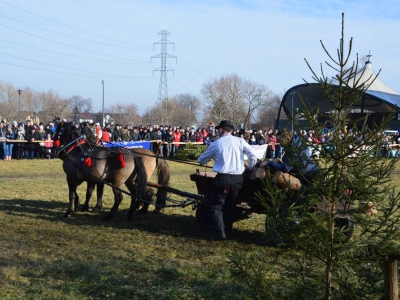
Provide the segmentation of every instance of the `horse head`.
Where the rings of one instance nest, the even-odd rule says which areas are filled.
[[[81,127],[81,134],[85,136],[85,137],[88,141],[88,142],[92,144],[96,144],[97,140],[96,141],[96,137],[93,131],[87,124],[83,124]]]
[[[64,146],[68,144],[81,136],[79,129],[75,127],[74,122],[67,122],[61,121],[58,125],[54,134],[54,138],[53,139],[55,143],[56,146]]]

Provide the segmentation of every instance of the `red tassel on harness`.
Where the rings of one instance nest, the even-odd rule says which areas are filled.
[[[60,145],[60,140],[56,140],[55,145],[57,147],[61,146]]]
[[[121,168],[124,168],[126,165],[126,161],[125,163],[124,157],[122,153],[120,153],[119,156],[119,160],[121,164]]]
[[[86,157],[84,160],[84,162],[87,167],[91,167],[92,166],[92,162],[90,157]]]

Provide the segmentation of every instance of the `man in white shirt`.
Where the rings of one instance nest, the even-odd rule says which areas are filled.
[[[226,234],[225,229],[228,231],[232,229],[233,223],[235,219],[236,209],[236,201],[237,195],[242,186],[243,180],[243,173],[245,169],[244,160],[245,153],[248,158],[248,168],[252,169],[257,162],[257,157],[251,146],[242,138],[232,136],[231,133],[234,127],[229,120],[222,120],[216,129],[219,129],[220,137],[208,147],[204,153],[198,158],[198,162],[203,166],[214,157],[214,162],[213,171],[218,173],[214,181],[211,197],[211,216],[219,239],[226,239]]]

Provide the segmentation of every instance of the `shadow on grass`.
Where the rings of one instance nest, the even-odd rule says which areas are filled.
[[[40,199],[30,200],[19,199],[1,200],[0,198],[0,211],[7,212],[8,214],[12,214],[16,215],[29,213],[28,214],[40,215],[45,214],[49,215],[49,219],[57,213],[62,209],[66,208],[66,205],[56,200],[48,201],[38,200]]]
[[[114,218],[110,222],[104,219],[109,210],[98,212],[76,212],[68,218],[63,217],[68,205],[68,204],[54,200],[52,201],[14,199],[10,200],[0,200],[0,211],[4,211],[8,214],[18,216],[24,216],[31,215],[38,219],[54,222],[64,222],[76,226],[102,226],[125,230],[135,229],[152,233],[193,239],[213,241],[217,238],[213,231],[203,229],[197,224],[195,216],[173,214],[155,213],[151,211],[144,215],[136,215],[132,221],[127,221],[127,209],[118,210]],[[242,244],[266,245],[264,232],[256,231],[250,231],[234,228],[227,238]]]
[[[153,264],[142,261],[129,262],[129,266],[113,259],[113,266],[109,265],[110,261],[96,260],[87,260],[57,259],[56,261],[34,260],[23,257],[19,257],[5,261],[0,261],[0,268],[18,267],[21,271],[20,275],[25,278],[30,278],[30,284],[18,284],[22,298],[29,299],[63,299],[67,295],[83,299],[89,297],[89,299],[97,298],[122,299],[232,299],[235,295],[245,289],[236,283],[221,283],[210,278],[198,277],[187,279],[186,274],[177,267]],[[8,279],[3,279],[3,295],[13,294],[14,285],[8,283]],[[60,282],[65,283],[60,286]]]

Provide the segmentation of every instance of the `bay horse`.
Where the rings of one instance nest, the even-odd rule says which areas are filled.
[[[163,159],[159,157],[154,153],[148,149],[140,148],[132,148],[129,150],[137,156],[141,158],[145,167],[148,178],[148,182],[155,170],[157,169],[157,184],[164,186],[168,186],[170,178],[170,172],[168,163]],[[166,190],[159,188],[156,195],[156,203],[155,212],[158,212],[162,209],[166,202],[166,198],[167,194]],[[142,202],[143,206],[139,213],[143,214],[147,212],[149,206],[148,199],[149,197],[146,198],[147,202],[146,203]],[[148,195],[152,195],[152,189],[148,187]],[[136,210],[138,208],[140,203],[137,202]]]
[[[170,172],[168,163],[163,159],[156,156],[158,155],[147,149],[139,148],[131,148],[130,151],[134,153],[136,157],[140,157],[146,170],[147,177],[147,181],[149,181],[153,173],[157,170],[157,184],[164,186],[168,186],[170,178]],[[140,204],[144,205],[139,211],[140,215],[147,213],[149,205],[152,200],[154,193],[152,189],[148,186],[145,201],[137,201],[135,207],[131,207],[128,214],[128,220],[132,219],[135,211],[139,208]],[[163,189],[158,189],[156,196],[156,206],[155,211],[158,212],[162,209],[166,202],[167,192]],[[81,128],[81,132],[92,145],[96,144],[96,138],[93,132],[86,124],[82,124]],[[82,206],[81,211],[89,211],[89,202],[95,186],[97,185],[88,182],[85,204]],[[98,181],[97,186],[97,203],[94,209],[94,211],[102,209],[102,197],[104,188],[104,184]]]
[[[135,156],[132,152],[125,149],[117,148],[94,147],[87,139],[81,137],[81,130],[76,127],[72,122],[61,122],[57,127],[53,139],[56,146],[62,146],[58,156],[63,160],[63,169],[67,177],[67,181],[69,189],[69,206],[65,216],[68,217],[76,210],[79,203],[79,198],[76,191],[77,187],[85,180],[89,186],[93,187],[100,182],[100,180],[110,183],[113,187],[114,199],[114,204],[110,211],[106,216],[106,220],[110,220],[115,214],[123,198],[121,190],[124,183],[131,195],[131,210],[136,207],[136,201],[146,195],[147,175],[141,158]],[[128,216],[134,213],[130,210]],[[101,193],[104,186],[102,182]],[[87,192],[87,202],[88,200],[88,190]]]

